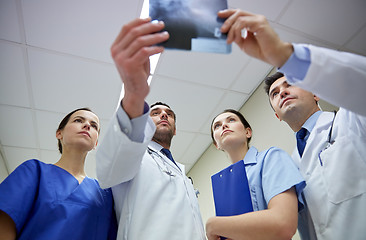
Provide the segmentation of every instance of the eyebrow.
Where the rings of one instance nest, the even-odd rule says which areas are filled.
[[[82,116],[78,116],[78,115],[73,118],[74,119],[79,118],[85,121],[86,119],[86,118]],[[96,124],[99,128],[99,125],[96,121],[92,120],[91,119],[91,123]]]
[[[272,97],[272,93],[279,87],[277,85],[276,87],[272,89],[269,93],[269,97],[271,98]]]
[[[159,108],[153,108],[155,109],[151,109],[150,112],[150,113],[162,110]]]
[[[73,117],[73,119],[80,118],[84,120],[85,120],[85,117],[84,117],[77,115]]]
[[[274,87],[269,93],[269,97],[271,97],[273,92],[278,89],[281,85],[290,85],[286,82],[288,81],[283,81],[282,83]]]
[[[165,111],[170,113],[174,115],[174,111],[170,109],[166,109]]]
[[[235,114],[231,114],[225,118],[223,119],[225,120],[229,119],[235,116]],[[218,121],[214,121],[212,125],[213,127],[216,123],[221,122],[222,122],[222,120]]]
[[[159,111],[157,110],[162,111],[163,110],[167,112],[167,113],[171,113],[171,114],[175,115],[174,111],[169,108],[163,108],[165,109],[158,107],[151,109],[150,113],[154,112],[155,111]]]

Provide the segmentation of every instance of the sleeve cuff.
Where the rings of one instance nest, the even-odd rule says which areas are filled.
[[[282,67],[278,69],[280,72],[284,73],[286,77],[288,82],[291,84],[301,81],[305,78],[311,62],[310,56],[310,52],[309,48],[305,45],[301,44],[293,44],[294,50],[293,54],[290,57],[287,61]]]
[[[147,103],[145,101],[144,108],[144,114],[136,118],[130,119],[127,114],[124,110],[120,104],[118,108],[116,115],[121,130],[131,141],[138,142],[143,142],[144,138],[144,132],[148,117],[149,117],[149,107]]]

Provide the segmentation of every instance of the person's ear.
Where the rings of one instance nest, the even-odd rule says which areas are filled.
[[[317,103],[320,99],[318,96],[314,95],[314,99]]]
[[[252,137],[252,129],[248,127],[246,129],[246,136],[248,139]]]
[[[214,141],[213,143],[217,150],[221,150],[218,146],[216,142]]]
[[[57,130],[56,133],[56,138],[59,140],[63,139],[62,138],[62,130]]]

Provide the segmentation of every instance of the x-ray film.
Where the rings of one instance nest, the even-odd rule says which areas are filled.
[[[227,0],[149,0],[149,14],[153,20],[157,20],[164,21],[165,25],[165,31],[169,32],[170,37],[167,41],[158,45],[161,45],[168,49],[176,49],[201,52],[224,53],[231,53],[231,45],[226,44],[226,34],[222,34],[220,29],[225,19],[217,18],[217,12],[224,9],[227,9]]]

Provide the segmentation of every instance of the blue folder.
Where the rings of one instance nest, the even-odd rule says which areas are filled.
[[[211,177],[212,183],[213,195],[215,204],[216,216],[229,216],[238,215],[249,212],[253,211],[252,203],[248,181],[245,169],[244,161],[242,160],[234,164],[233,164],[219,172],[215,174]]]

